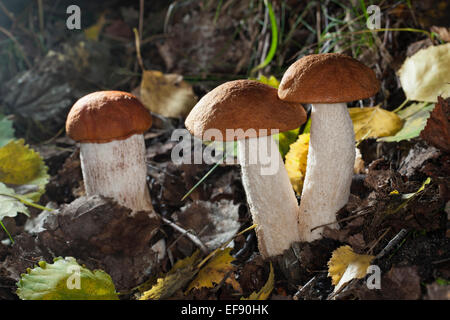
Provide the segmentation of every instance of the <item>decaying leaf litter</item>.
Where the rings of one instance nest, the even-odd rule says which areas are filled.
[[[82,7],[94,13],[82,32],[70,33],[64,27],[64,20],[54,14],[58,9],[23,1],[23,7],[2,6],[1,11],[6,17],[1,26],[11,32],[2,34],[1,59],[9,63],[1,65],[0,128],[0,213],[2,241],[0,245],[0,298],[5,299],[96,299],[436,299],[448,299],[450,242],[448,228],[450,172],[449,140],[450,52],[445,10],[427,19],[433,1],[382,3],[384,29],[377,32],[357,32],[365,28],[364,7],[358,2],[297,3],[289,1],[224,2],[218,7],[209,2],[174,2],[169,11],[166,1],[157,1],[142,8],[118,2],[109,8],[85,1]],[[231,79],[254,78],[275,87],[289,65],[304,54],[340,52],[353,56],[374,70],[382,85],[380,92],[372,99],[351,103],[349,111],[353,121],[360,159],[356,163],[349,202],[337,214],[340,229],[325,228],[324,238],[310,243],[296,243],[281,256],[265,260],[258,254],[256,238],[241,181],[239,166],[227,161],[217,166],[202,164],[173,164],[170,154],[177,142],[170,139],[173,130],[184,127],[184,119],[198,99],[218,85]],[[133,92],[153,114],[153,127],[144,134],[149,188],[153,206],[161,219],[148,220],[143,213],[130,217],[129,210],[102,196],[86,197],[82,179],[78,146],[64,134],[64,122],[70,107],[81,96],[104,88]],[[276,138],[293,186],[299,199],[305,174],[309,127],[308,121],[298,129],[282,133]],[[82,276],[91,279],[89,288],[78,296],[68,296],[59,283],[67,279],[59,271],[63,263],[82,266]],[[365,284],[367,264],[376,264],[382,272],[380,290],[369,290]],[[44,296],[36,284],[44,279],[51,294]],[[45,10],[44,21],[38,17],[39,10]],[[210,171],[203,183],[197,183]]]

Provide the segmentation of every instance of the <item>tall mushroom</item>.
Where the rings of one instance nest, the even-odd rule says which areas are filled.
[[[145,147],[143,133],[151,127],[152,119],[150,114],[134,95],[125,92],[115,91],[99,91],[84,96],[75,103],[69,112],[66,123],[66,133],[74,140],[80,142],[80,155],[81,165],[86,194],[91,195],[97,194],[113,198],[122,205],[136,211],[153,211],[151,200],[146,182],[147,172],[145,161]]]
[[[379,90],[380,84],[372,70],[358,61],[346,55],[334,53],[328,54],[316,54],[303,57],[290,66],[282,78],[278,91],[279,98],[285,101],[312,104],[310,140],[306,174],[300,203],[299,224],[300,236],[303,241],[312,241],[321,237],[322,227],[311,231],[315,227],[327,224],[332,228],[338,228],[336,221],[336,213],[348,202],[355,158],[355,143],[353,125],[347,109],[347,102],[371,97]]]
[[[300,126],[306,119],[306,114],[302,106],[297,103],[284,102],[278,99],[276,89],[256,81],[248,80],[237,80],[225,83],[217,87],[204,96],[191,111],[185,122],[187,128],[194,136],[205,138],[209,129],[214,129],[221,134],[215,140],[228,141],[238,140],[238,158],[242,172],[242,180],[253,221],[257,226],[256,231],[260,253],[265,257],[276,256],[289,248],[292,242],[299,241],[299,236],[297,226],[298,204],[276,143],[270,135],[272,130],[286,131]],[[275,170],[267,170],[270,166]]]

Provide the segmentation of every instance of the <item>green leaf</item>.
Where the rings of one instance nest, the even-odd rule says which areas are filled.
[[[0,222],[5,217],[15,217],[19,212],[24,214],[29,215],[28,208],[21,202],[14,197],[16,195],[13,189],[9,188],[4,184],[0,182]]]
[[[11,120],[7,119],[4,115],[0,114],[0,147],[4,146],[5,145],[13,139],[14,139],[14,133],[13,124]]]
[[[394,135],[377,139],[377,141],[392,142],[399,142],[399,141],[412,139],[418,137],[426,125],[427,121],[430,116],[431,111],[434,109],[435,104],[419,103],[414,103],[407,108],[399,112],[398,115],[405,120],[403,128]]]
[[[49,264],[43,261],[39,262],[38,266],[32,269],[28,269],[26,274],[22,274],[21,278],[17,284],[17,295],[23,300],[118,300],[118,296],[111,278],[107,273],[101,270],[97,270],[91,271],[84,267],[79,265],[73,257],[60,258],[54,259],[54,264]]]
[[[40,155],[32,149],[25,145],[23,139],[13,140],[4,146],[0,148],[0,182],[7,184],[19,186],[22,185],[30,185],[35,188],[31,191],[28,192],[22,196],[33,201],[38,201],[40,197],[45,191],[45,186],[49,180],[48,169]]]
[[[297,140],[299,133],[299,128],[298,128],[283,132],[282,132],[273,136],[273,138],[278,144],[279,150],[283,158],[285,157],[289,150],[291,144],[295,142]]]

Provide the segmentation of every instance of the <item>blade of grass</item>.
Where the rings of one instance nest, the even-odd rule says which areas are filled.
[[[11,241],[12,244],[14,244],[14,241],[12,237],[4,225],[0,219],[0,224],[3,229],[8,236]]]
[[[272,60],[276,52],[278,43],[278,30],[276,18],[271,4],[269,0],[264,0],[264,3],[269,12],[269,17],[271,24],[271,29],[272,33],[271,38],[271,45],[268,53],[266,57],[262,63],[253,68],[250,72],[250,74],[252,74],[268,65]]]

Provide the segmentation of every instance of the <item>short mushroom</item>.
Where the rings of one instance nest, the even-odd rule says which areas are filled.
[[[305,179],[301,197],[299,220],[299,228],[302,241],[310,241],[321,238],[322,228],[313,228],[327,224],[331,228],[338,228],[336,221],[336,213],[347,203],[350,192],[355,156],[355,143],[353,126],[346,103],[356,100],[364,99],[372,96],[380,89],[380,84],[372,70],[358,61],[346,55],[334,53],[316,54],[303,57],[291,65],[283,76],[278,91],[279,98],[285,101],[312,104],[310,140]]]
[[[269,257],[281,254],[290,247],[291,243],[299,240],[297,224],[298,214],[298,203],[276,143],[271,135],[275,129],[281,132],[299,127],[306,119],[306,114],[302,106],[298,103],[284,102],[278,99],[276,89],[254,80],[238,80],[225,83],[217,87],[204,96],[192,110],[185,121],[185,125],[192,135],[203,138],[208,134],[208,129],[214,129],[221,134],[214,139],[220,141],[230,141],[237,140],[238,146],[238,160],[241,166],[242,174],[242,180],[253,221],[257,226],[256,231],[260,253],[264,257]],[[272,170],[266,169],[272,166]]]
[[[151,127],[152,121],[151,115],[136,97],[129,93],[117,91],[99,91],[84,96],[75,103],[69,112],[66,123],[66,133],[74,140],[80,142],[80,158],[85,190],[87,195],[97,194],[112,198],[120,204],[134,211],[149,211],[153,213],[153,209],[147,183],[147,168],[145,162],[145,146],[143,133]]]

